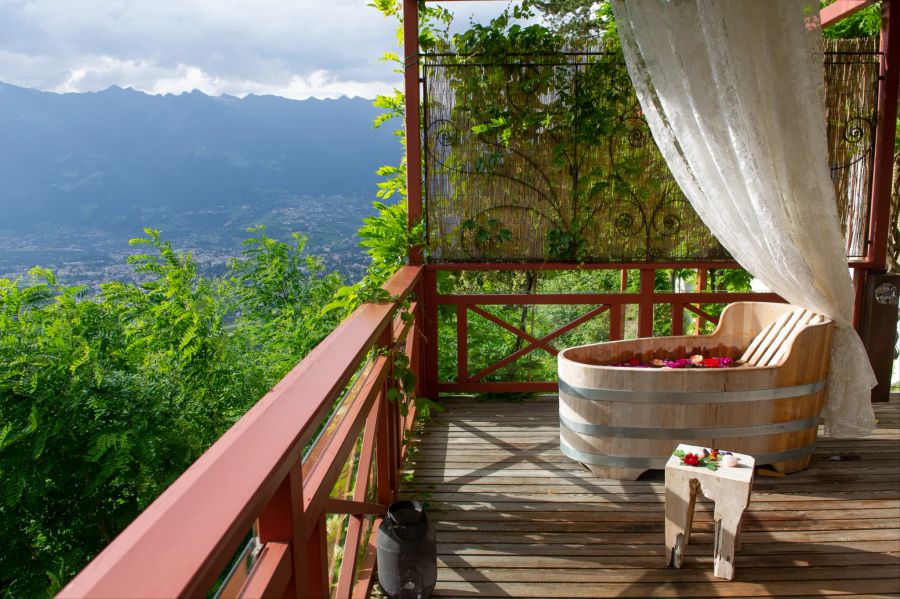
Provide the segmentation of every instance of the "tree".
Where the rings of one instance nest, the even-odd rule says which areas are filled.
[[[142,278],[140,283],[106,282],[98,296],[88,296],[86,288],[59,285],[51,271],[37,268],[17,280],[0,279],[0,476],[5,483],[0,499],[0,532],[7,541],[7,550],[0,554],[0,587],[4,598],[52,595],[93,557],[277,381],[337,323],[337,317],[320,318],[320,310],[340,283],[337,275],[324,273],[320,259],[304,254],[305,239],[295,236],[293,245],[275,241],[256,228],[224,279],[202,277],[190,255],[176,251],[153,229],[132,244],[147,251],[128,259]]]

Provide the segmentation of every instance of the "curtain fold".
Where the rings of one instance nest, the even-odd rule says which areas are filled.
[[[862,342],[851,325],[853,297],[827,159],[824,99],[823,45],[817,0],[613,0],[613,8],[626,63],[650,130],[677,182],[705,224],[739,263],[772,290],[794,304],[827,315],[836,322],[827,394],[823,411],[826,433],[836,437],[868,435],[875,426],[869,391],[877,383]]]

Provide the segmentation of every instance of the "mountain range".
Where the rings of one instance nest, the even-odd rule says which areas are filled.
[[[175,95],[151,95],[128,88],[111,87],[95,93],[52,93],[0,83],[0,275],[25,265],[21,258],[47,247],[48,240],[61,234],[71,239],[59,243],[70,250],[80,231],[85,240],[103,238],[107,246],[140,233],[143,226],[151,226],[202,249],[195,241],[205,239],[207,246],[221,245],[226,254],[244,227],[259,223],[281,228],[293,224],[305,226],[312,250],[323,249],[318,236],[333,243],[356,230],[375,196],[378,166],[397,163],[402,151],[390,128],[372,129],[372,121],[379,112],[368,99],[356,98],[294,100],[272,96],[209,96],[197,91]],[[341,226],[342,216],[352,221]]]

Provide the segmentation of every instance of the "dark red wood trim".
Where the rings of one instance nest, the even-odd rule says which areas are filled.
[[[377,536],[376,532],[380,526],[382,519],[378,518],[373,521],[371,528],[372,533],[368,535],[369,540],[365,550],[361,567],[354,585],[352,595],[353,599],[368,599],[370,595],[374,579],[376,563],[376,542]]]
[[[469,309],[486,319],[494,323],[517,336],[555,355],[559,352],[556,349],[541,340],[536,338],[515,326],[510,324],[498,317],[476,306],[472,305]]]
[[[522,262],[433,262],[425,265],[426,270],[451,271],[521,270],[599,270],[638,269],[707,268],[740,268],[739,263],[733,261],[696,261],[651,263],[643,262],[630,263],[621,262],[586,263]]]
[[[458,369],[457,378],[458,382],[465,382],[469,379],[468,366],[468,323],[467,319],[468,307],[462,304],[457,304],[457,361]]]
[[[325,513],[334,514],[367,515],[384,515],[386,512],[386,506],[381,504],[367,502],[359,500],[347,500],[331,497],[325,504],[324,509]],[[368,471],[363,477],[368,479]]]
[[[440,305],[456,305],[461,304],[469,306],[486,305],[585,305],[608,304],[634,304],[639,303],[641,296],[635,293],[630,294],[608,293],[601,294],[593,293],[581,293],[577,294],[472,294],[450,295],[437,295],[434,300]]]
[[[297,597],[307,599],[328,599],[330,592],[328,574],[327,525],[326,515],[323,513],[314,519],[314,525],[311,532],[303,545],[304,555],[303,569],[297,575],[300,581]]]
[[[884,270],[886,266],[887,247],[890,228],[890,203],[897,116],[898,110],[898,87],[900,87],[900,7],[897,0],[884,0],[882,4],[882,24],[881,37],[882,63],[878,102],[878,121],[876,129],[872,192],[872,206],[870,214],[870,231],[871,243],[866,261],[876,270]]]
[[[656,271],[652,269],[642,269],[640,273],[640,298],[638,320],[638,337],[653,337],[654,304],[655,284]]]
[[[248,579],[238,594],[238,598],[279,597],[289,595],[286,591],[293,576],[291,561],[291,545],[286,542],[273,541],[265,544]]]
[[[697,306],[690,304],[685,304],[683,307],[694,314],[700,318],[705,320],[714,324],[718,324],[718,318],[711,315]]]
[[[854,306],[852,323],[854,328],[859,332],[864,302],[868,271],[863,269],[854,269],[852,277],[854,292]]]
[[[676,336],[680,336],[684,334],[684,311],[685,307],[683,304],[673,303],[672,306],[672,318],[671,335]]]
[[[521,357],[539,348],[534,342],[508,355],[497,362],[483,369],[468,379],[473,382],[478,382],[486,376],[515,361]],[[539,339],[539,341],[548,343],[598,315],[610,309],[610,305],[604,305],[596,308],[570,322],[549,334]],[[558,349],[554,354],[558,355]]]
[[[390,360],[385,356],[379,356],[376,360],[372,371],[357,396],[353,400],[337,429],[334,433],[321,457],[304,478],[303,508],[304,514],[316,514],[322,511],[350,453],[358,438],[359,433],[378,396],[382,393],[382,385],[387,377],[387,366]],[[309,525],[308,517],[304,524]]]
[[[438,380],[438,302],[436,271],[426,269],[423,278],[423,290],[424,294],[422,352],[423,357],[422,372],[422,391],[424,398],[437,399],[438,392],[436,387]]]
[[[658,292],[653,295],[654,303],[658,304],[671,303],[697,304],[700,303],[728,303],[742,301],[777,302],[782,303],[785,301],[778,295],[773,293],[741,292],[716,292],[694,293],[664,292]]]
[[[611,341],[620,340],[624,337],[625,304],[612,306],[610,314],[610,327],[608,339]]]

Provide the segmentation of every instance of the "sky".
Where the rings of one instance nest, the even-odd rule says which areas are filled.
[[[57,92],[95,92],[116,85],[155,94],[191,92],[194,88],[210,95],[272,94],[296,99],[359,96],[369,98],[403,85],[399,74],[393,72],[394,66],[378,60],[385,51],[396,51],[396,21],[385,17],[362,0],[0,0],[0,82]],[[507,2],[455,2],[447,4],[457,16],[456,22],[483,21],[503,10]]]

